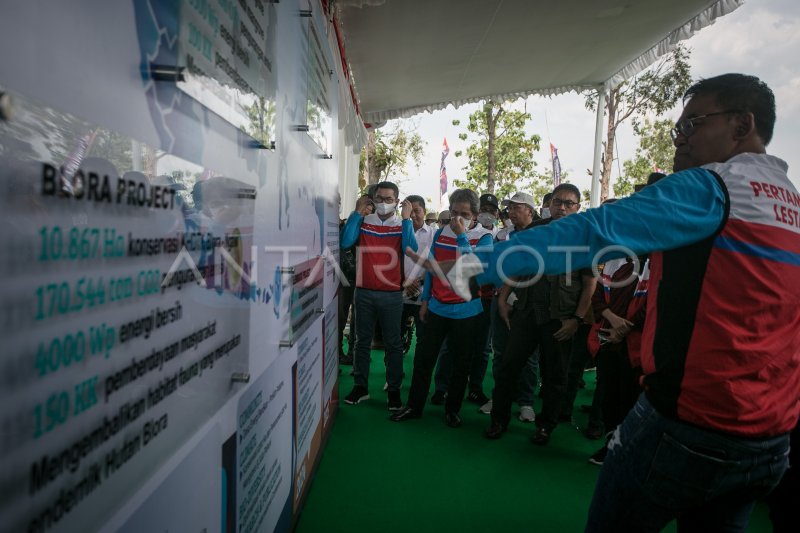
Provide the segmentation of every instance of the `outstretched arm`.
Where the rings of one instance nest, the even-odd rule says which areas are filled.
[[[595,257],[602,261],[623,256],[629,253],[640,254],[684,246],[706,238],[718,231],[725,218],[728,206],[726,189],[717,175],[703,168],[694,168],[674,174],[632,196],[599,208],[569,216],[533,231],[516,232],[507,242],[497,244],[492,252],[480,251],[476,254],[482,262],[483,272],[477,276],[477,283],[499,285],[504,277],[542,273],[555,274],[590,266]]]

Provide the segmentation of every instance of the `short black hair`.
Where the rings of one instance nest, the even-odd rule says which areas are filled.
[[[550,192],[545,194],[542,200],[542,206],[545,206],[549,205],[551,199],[552,199],[553,194],[554,193]]]
[[[414,203],[419,204],[424,210],[426,207],[424,198],[418,195],[411,195],[405,198],[405,200],[413,204]]]
[[[554,188],[552,194],[553,196],[557,193],[563,190],[567,191],[575,195],[578,200],[579,204],[581,200],[581,193],[577,186],[573,184],[569,183],[563,183]]]
[[[383,181],[376,184],[371,196],[374,196],[377,190],[381,188],[394,190],[395,197],[399,199],[399,188],[395,183],[387,181]]]
[[[724,109],[753,113],[756,131],[766,146],[771,141],[776,117],[775,97],[772,91],[765,83],[755,76],[735,73],[730,73],[711,78],[703,79],[691,86],[684,95],[683,102],[697,95],[713,95],[717,104]]]
[[[663,173],[659,172],[653,172],[648,175],[648,177],[646,181],[646,185],[651,185],[661,180],[662,179],[667,177],[667,175]]]

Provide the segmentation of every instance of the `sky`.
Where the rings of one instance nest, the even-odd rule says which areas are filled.
[[[690,66],[693,79],[705,78],[729,72],[739,72],[758,76],[771,87],[776,96],[777,118],[773,140],[767,148],[768,152],[785,160],[789,165],[789,177],[800,189],[800,51],[800,0],[748,0],[740,8],[705,28],[684,42],[691,50]],[[586,170],[592,168],[594,139],[595,113],[585,109],[583,96],[573,92],[553,97],[534,96],[513,103],[514,108],[525,109],[533,115],[526,128],[528,132],[539,134],[542,140],[540,150],[536,155],[537,167],[542,173],[550,168],[549,142],[558,148],[562,168],[569,175],[567,180],[578,185],[581,190],[590,188],[591,182]],[[468,104],[455,109],[452,105],[441,111],[421,114],[409,119],[390,121],[381,130],[390,131],[398,126],[416,130],[426,143],[425,151],[418,169],[413,164],[389,177],[400,185],[401,195],[418,194],[432,201],[429,210],[439,210],[439,168],[443,138],[447,138],[451,150],[446,162],[450,191],[454,190],[453,179],[465,176],[466,154],[458,158],[453,154],[458,150],[465,150],[468,143],[458,139],[470,114],[479,108],[481,104]],[[615,160],[612,174],[612,184],[623,161],[632,157],[638,144],[628,122],[618,128],[618,148],[619,166]],[[676,120],[680,114],[681,104],[663,116]],[[453,119],[461,120],[461,126],[452,126]]]

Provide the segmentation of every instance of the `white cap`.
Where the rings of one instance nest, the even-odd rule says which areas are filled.
[[[505,207],[511,203],[527,205],[533,209],[536,209],[536,205],[533,198],[530,194],[523,192],[517,192],[510,199],[502,201],[502,205]]]

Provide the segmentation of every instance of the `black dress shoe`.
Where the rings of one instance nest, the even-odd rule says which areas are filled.
[[[549,441],[551,435],[551,431],[543,427],[539,427],[530,439],[533,444],[540,445],[546,445]]]
[[[431,398],[430,403],[433,405],[443,405],[445,402],[447,396],[446,392],[439,391],[435,391]]]
[[[598,440],[602,438],[605,434],[604,430],[602,426],[593,426],[591,425],[584,429],[583,434],[587,439],[592,440]]]
[[[390,417],[390,421],[401,422],[413,419],[417,419],[421,418],[421,413],[415,409],[410,407],[405,407],[398,411]]]
[[[507,429],[508,427],[498,422],[492,422],[488,428],[484,432],[486,438],[494,440],[495,439],[499,439],[502,435]]]
[[[452,428],[456,428],[461,426],[462,420],[458,413],[445,413],[445,421],[446,425]]]

